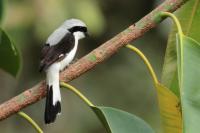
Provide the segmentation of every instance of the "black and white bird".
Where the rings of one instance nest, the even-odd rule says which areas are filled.
[[[87,36],[87,28],[85,23],[80,20],[76,19],[70,19],[68,20],[67,20],[50,35],[47,40],[41,51],[40,72],[45,71],[46,73],[47,94],[46,97],[45,118],[45,123],[47,124],[51,123],[55,121],[57,115],[61,113],[61,98],[59,80],[59,72],[63,70],[66,66],[68,66],[73,59],[76,53],[78,45],[78,41],[83,38]]]

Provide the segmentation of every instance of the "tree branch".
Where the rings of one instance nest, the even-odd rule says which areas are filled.
[[[179,8],[182,4],[183,4],[188,0],[166,0],[159,6],[143,18],[136,23],[132,25],[114,37],[97,48],[91,52],[87,55],[83,57],[75,63],[71,65],[65,70],[61,72],[60,77],[61,81],[68,82],[78,77],[94,67],[101,62],[105,60],[115,53],[122,47],[128,43],[140,37],[146,32],[161,22],[164,18],[160,18],[158,15],[161,11],[172,12]],[[28,89],[22,93],[15,97],[7,101],[0,105],[0,120],[2,120],[17,112],[23,108],[38,101],[44,97],[45,97],[46,93],[45,81],[42,81],[30,89]]]

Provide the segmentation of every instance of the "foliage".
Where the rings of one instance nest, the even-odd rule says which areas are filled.
[[[176,26],[174,25],[171,30],[171,32],[169,36],[166,52],[163,68],[162,77],[162,83],[168,87],[171,90],[178,96],[180,95],[179,93],[179,89],[177,71],[177,62],[176,43],[176,35],[177,29],[176,31]],[[191,37],[198,41],[200,41],[199,30],[198,26],[200,25],[200,16],[199,18],[200,7],[199,0],[190,0],[177,11],[177,17],[181,23],[182,29],[185,34],[186,35]]]
[[[135,47],[131,45],[127,45],[126,47],[137,53],[141,58],[144,62],[149,70],[150,73],[154,82],[155,88],[156,88],[160,112],[162,118],[164,131],[167,133],[174,133],[181,132],[182,130],[182,123],[181,113],[179,107],[180,100],[178,99],[176,95],[175,95],[166,87],[159,82],[155,73],[150,63],[143,53],[138,49]]]
[[[2,69],[10,74],[15,77],[17,76],[20,70],[21,66],[21,57],[19,51],[16,46],[9,38],[7,34],[1,29],[0,30],[0,64],[0,69]],[[43,133],[43,132],[40,128],[28,115],[21,111],[20,110],[17,114],[22,117],[34,127],[38,133]],[[3,4],[4,0],[1,0],[0,3],[0,22],[3,15]]]
[[[119,110],[114,108],[108,107],[94,106],[92,108],[105,127],[109,133],[155,133],[151,127],[144,121],[136,116],[131,114],[124,111]]]
[[[179,65],[178,63],[178,65],[179,79],[181,91],[180,95],[181,95],[182,112],[183,120],[183,124],[184,132],[187,133],[195,133],[199,132],[200,127],[199,129],[200,117],[200,102],[199,104],[200,98],[200,88],[199,84],[200,72],[199,68],[200,64],[200,45],[198,42],[191,38],[184,35],[183,34],[180,38],[182,39],[182,44],[179,40],[178,53],[177,51]]]
[[[200,109],[199,108],[199,95],[198,93],[200,88],[198,84],[198,80],[200,75],[200,73],[198,70],[200,53],[199,55],[200,45],[196,40],[195,40],[191,38],[184,35],[180,24],[178,20],[173,14],[167,13],[163,13],[162,15],[171,17],[176,25],[176,26],[178,30],[176,41],[177,53],[177,61],[178,83],[179,87],[175,89],[180,90],[180,97],[181,103],[180,103],[182,111],[182,115],[183,119],[182,124],[183,122],[183,132],[188,133],[194,133],[198,132],[199,128],[198,124],[199,118]]]
[[[0,30],[0,60],[1,60],[0,64],[0,68],[6,71],[12,75],[16,77],[19,71],[21,66],[19,65],[21,65],[20,56],[19,52],[14,44],[15,43],[12,43],[6,33],[1,29]]]
[[[0,68],[11,74],[12,76],[16,77],[19,71],[21,66],[20,66],[21,64],[19,63],[21,63],[19,51],[17,49],[14,43],[10,40],[8,36],[3,29],[0,28],[0,60],[1,60],[0,64]],[[4,0],[1,0],[0,3],[0,21],[2,20],[4,8]]]

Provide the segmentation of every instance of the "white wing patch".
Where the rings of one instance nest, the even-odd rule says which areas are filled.
[[[60,58],[64,56],[64,54],[60,54],[59,57]]]

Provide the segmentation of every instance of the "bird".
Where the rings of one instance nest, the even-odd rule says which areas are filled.
[[[45,123],[48,124],[53,123],[58,115],[61,113],[61,97],[60,90],[59,77],[59,73],[71,63],[77,51],[79,40],[84,38],[89,35],[88,34],[87,28],[86,24],[82,21],[78,19],[73,18],[71,19],[65,20],[63,24],[60,26],[51,34],[50,35],[46,41],[46,43],[42,46],[40,63],[39,67],[39,71],[41,72],[45,72],[46,74],[46,89],[47,91],[46,96],[46,100],[44,118]]]

